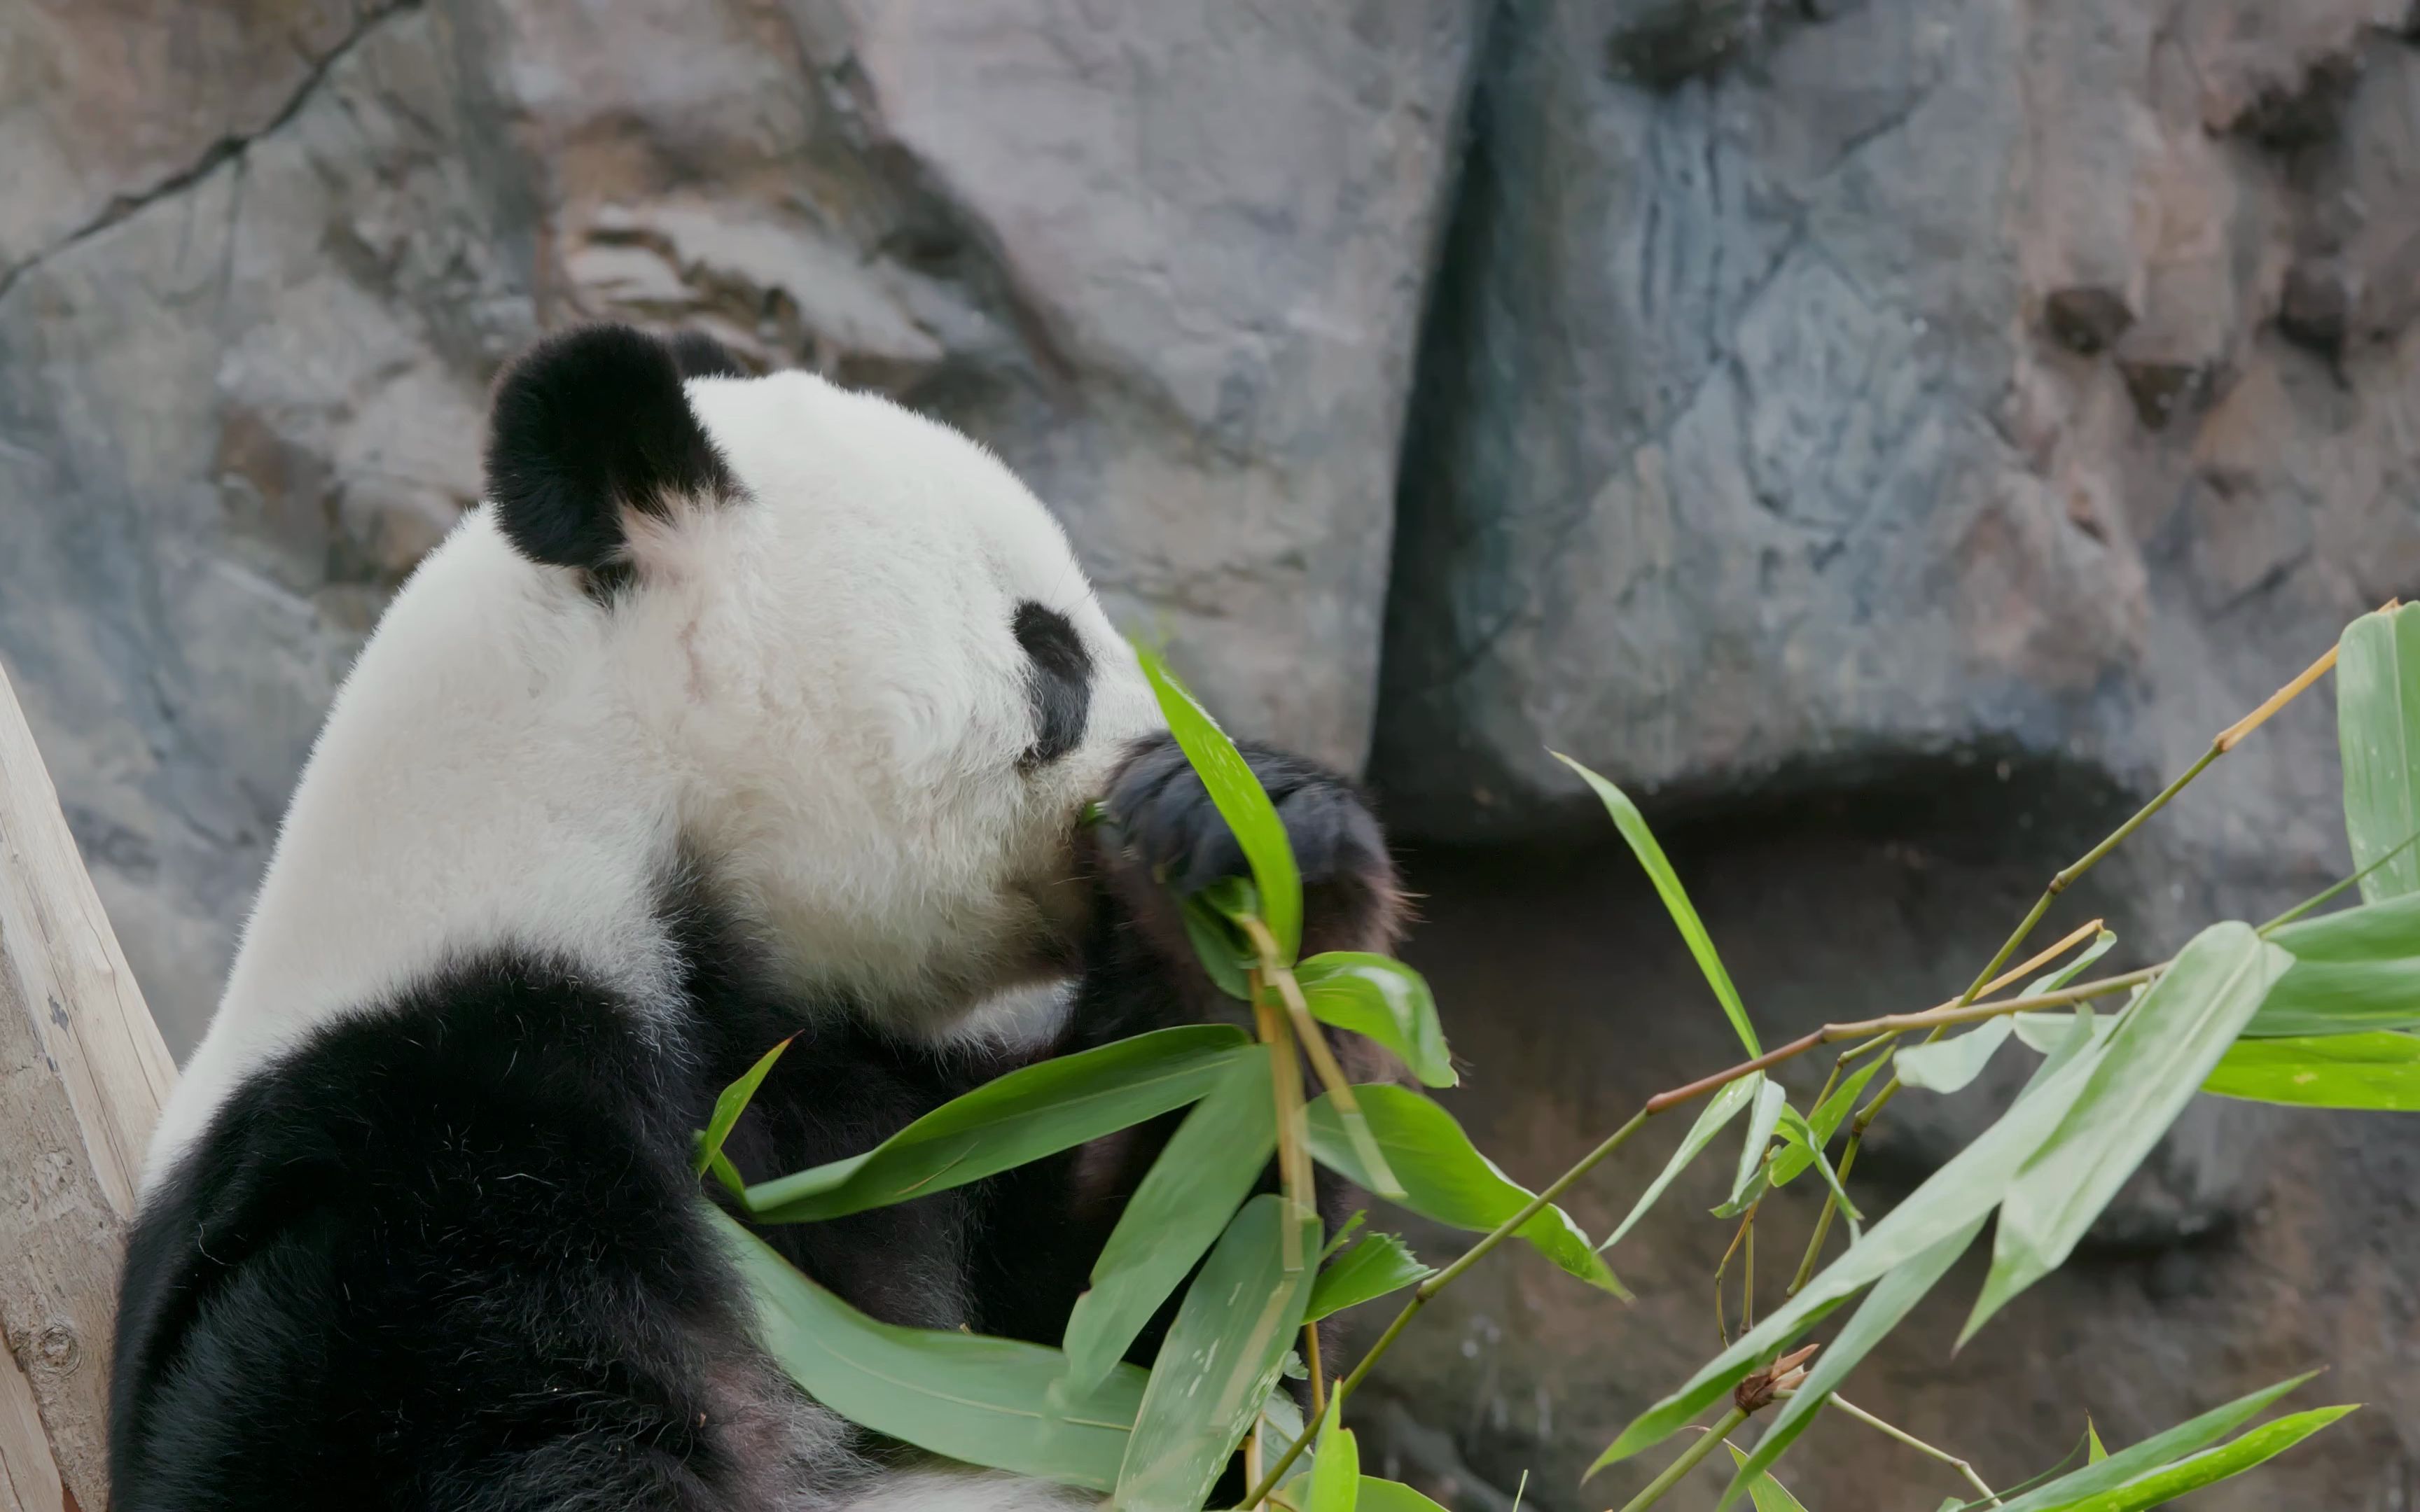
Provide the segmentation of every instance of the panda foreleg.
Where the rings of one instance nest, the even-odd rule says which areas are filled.
[[[1092,833],[1090,863],[1100,901],[1074,1004],[1052,1053],[1066,1054],[1175,1024],[1249,1021],[1244,1006],[1218,992],[1201,968],[1183,927],[1177,898],[1248,869],[1239,847],[1173,739],[1163,734],[1139,745],[1114,775],[1103,802],[1108,821]],[[1055,1344],[1109,1233],[1183,1115],[1172,1115],[986,1182],[982,1197],[983,1236],[972,1257],[974,1305],[984,1330]],[[1403,906],[1397,877],[1376,818],[1351,782],[1302,759],[1251,745],[1242,752],[1276,805],[1304,882],[1304,955],[1329,950],[1390,950],[1400,930]],[[1388,1074],[1381,1053],[1357,1037],[1337,1036],[1338,1054],[1356,1081]],[[1323,1220],[1332,1233],[1359,1201],[1349,1186],[1323,1174],[1317,1195]],[[1172,1317],[1172,1302],[1140,1337],[1130,1358],[1146,1365]],[[1322,1345],[1332,1369],[1340,1340],[1324,1328]]]
[[[1112,1038],[1170,1023],[1233,1015],[1197,964],[1176,902],[1225,878],[1249,875],[1242,849],[1172,737],[1160,734],[1138,745],[1113,775],[1102,804],[1107,821],[1092,833],[1092,866],[1106,904],[1072,1028],[1078,1037]],[[1304,887],[1303,956],[1335,950],[1390,951],[1402,929],[1404,907],[1398,878],[1379,821],[1352,781],[1299,757],[1248,743],[1239,749],[1278,810]]]

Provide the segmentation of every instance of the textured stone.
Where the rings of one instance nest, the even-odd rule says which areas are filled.
[[[2296,262],[2288,270],[2281,296],[2278,322],[2281,333],[2331,358],[2341,351],[2351,326],[2357,296],[2348,270],[2334,258],[2311,258]]]
[[[0,12],[0,162],[8,168],[7,209],[0,216],[0,287],[35,255],[116,221],[154,196],[184,188],[294,107],[334,54],[382,6],[336,0],[245,0],[194,7],[178,0],[106,0],[89,6],[19,4]]]
[[[23,266],[0,300],[0,640],[128,955],[174,1047],[198,1033],[290,785],[326,703],[383,595],[477,491],[475,447],[488,370],[532,332],[525,264],[496,187],[482,179],[442,16],[410,8],[365,19],[290,80],[291,98],[251,110],[259,133],[199,141],[173,187],[66,236]],[[105,12],[58,12],[106,26]]]
[[[2103,287],[2083,286],[2054,290],[2044,301],[2044,321],[2053,337],[2071,350],[2088,357],[2109,348],[2133,324],[2135,317],[2120,294]]]
[[[2412,47],[2388,31],[2401,7],[2350,0],[2287,8],[2219,3],[2178,8],[1935,6],[1882,0],[1761,29],[1743,59],[1653,89],[1606,74],[1603,37],[1638,24],[1634,6],[1530,0],[1498,24],[1474,104],[1475,144],[1434,303],[1406,452],[1374,776],[1399,825],[1444,840],[1545,837],[1588,805],[1547,751],[1565,750],[1668,804],[1730,803],[1774,784],[1854,784],[1895,763],[1985,747],[2086,764],[2141,792],[2321,648],[2387,576],[2367,566],[2409,536],[2420,364],[2407,340],[2413,272]],[[2313,269],[2340,269],[2350,357],[2314,356]],[[2279,799],[2262,823],[2319,826],[2329,815]]]

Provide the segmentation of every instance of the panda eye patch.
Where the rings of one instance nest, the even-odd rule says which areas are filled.
[[[1091,657],[1075,627],[1064,616],[1031,600],[1018,604],[1011,625],[1016,639],[1028,658],[1027,693],[1035,719],[1035,739],[1017,760],[1019,771],[1031,771],[1066,755],[1082,739],[1088,716],[1093,668]]]

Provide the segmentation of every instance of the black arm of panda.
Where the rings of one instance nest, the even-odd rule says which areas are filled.
[[[1162,734],[1140,744],[1115,773],[1102,804],[1107,819],[1089,833],[1089,868],[1103,896],[1078,996],[1061,1054],[1173,1024],[1226,1019],[1248,1024],[1244,1010],[1211,985],[1186,933],[1177,900],[1223,879],[1249,874],[1241,848],[1172,738]],[[1240,750],[1277,807],[1305,887],[1303,956],[1333,950],[1391,951],[1401,931],[1404,901],[1378,820],[1355,784],[1302,758],[1250,744]]]
[[[1177,897],[1249,871],[1239,847],[1173,739],[1163,734],[1139,745],[1114,774],[1103,802],[1107,820],[1089,833],[1089,867],[1100,898],[1077,995],[1054,1054],[1069,1053],[1185,1022],[1250,1022],[1245,1006],[1218,993],[1201,967],[1183,926]],[[985,1242],[978,1247],[974,1305],[983,1330],[1055,1343],[1118,1216],[1182,1116],[1172,1116],[999,1179],[984,1195]],[[1277,806],[1305,885],[1304,956],[1329,950],[1391,951],[1404,911],[1397,876],[1375,815],[1352,782],[1298,757],[1247,744],[1242,752]],[[1355,1037],[1336,1036],[1336,1050],[1354,1080],[1385,1075],[1383,1056]],[[1357,1202],[1356,1194],[1323,1174],[1319,1195],[1323,1219],[1332,1232]],[[1146,1365],[1172,1313],[1166,1310],[1137,1344],[1133,1358]]]

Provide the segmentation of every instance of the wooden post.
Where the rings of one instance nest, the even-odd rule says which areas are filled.
[[[106,1505],[107,1378],[118,1273],[145,1147],[177,1073],[85,870],[5,671],[0,671],[0,1512],[101,1512]]]

